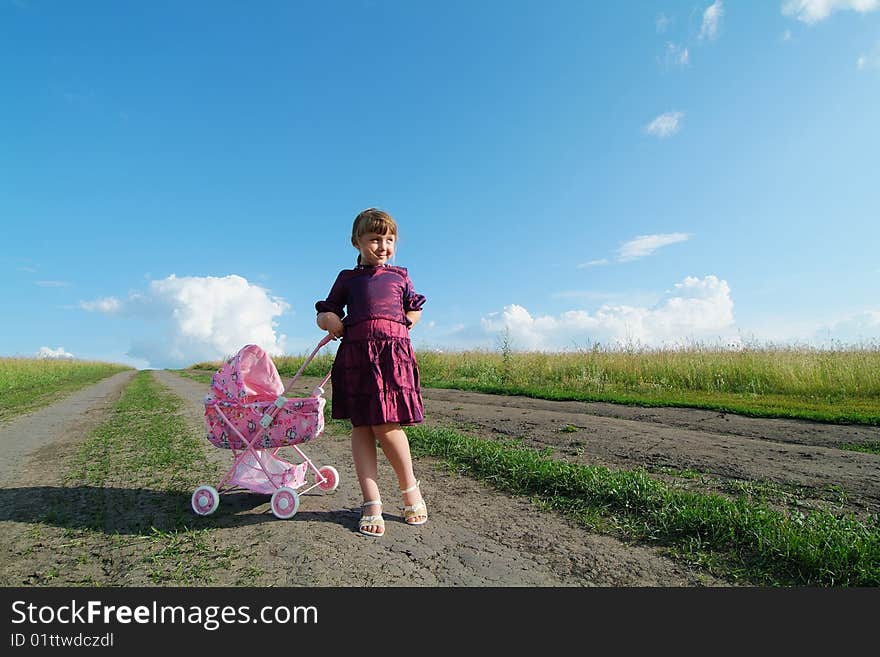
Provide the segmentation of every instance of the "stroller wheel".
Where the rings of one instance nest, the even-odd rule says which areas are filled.
[[[322,491],[329,492],[335,491],[338,487],[339,483],[339,475],[337,470],[332,466],[323,466],[317,471],[326,479],[322,482],[318,482],[318,486]]]
[[[196,514],[206,516],[214,512],[219,507],[219,495],[216,489],[209,485],[204,485],[198,487],[193,494],[191,501],[192,508]]]
[[[270,502],[270,506],[273,513],[278,519],[289,519],[297,512],[299,505],[299,495],[294,489],[287,487],[279,487],[272,495]]]

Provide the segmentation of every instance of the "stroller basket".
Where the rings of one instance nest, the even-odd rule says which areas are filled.
[[[246,345],[234,356],[228,359],[212,378],[212,390],[205,400],[206,437],[215,447],[232,450],[233,464],[216,488],[208,485],[198,486],[192,497],[192,508],[198,515],[209,515],[219,507],[219,493],[241,488],[263,494],[271,494],[270,507],[278,518],[290,518],[297,512],[300,495],[316,487],[326,492],[336,490],[339,482],[338,472],[332,466],[316,467],[298,446],[321,435],[324,429],[324,387],[330,376],[329,372],[308,398],[289,398],[285,396],[318,351],[332,339],[328,334],[306,359],[286,387],[282,383],[275,366],[268,354],[257,345]],[[302,461],[298,464],[290,463],[277,454],[282,447],[291,447]],[[308,486],[310,472],[314,482]]]

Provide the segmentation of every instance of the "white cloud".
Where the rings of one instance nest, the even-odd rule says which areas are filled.
[[[36,357],[42,359],[71,359],[75,358],[73,354],[65,351],[63,347],[59,347],[54,350],[46,346],[42,346],[37,353]]]
[[[725,344],[739,343],[739,337],[734,329],[733,302],[727,282],[710,275],[703,278],[687,277],[654,306],[646,307],[605,304],[594,313],[583,310],[571,310],[556,316],[534,316],[525,308],[516,304],[506,305],[502,311],[491,313],[482,318],[481,326],[485,334],[497,335],[507,328],[513,348],[527,350],[560,350],[576,345],[581,347],[597,342],[611,346],[637,345],[652,347],[682,345],[694,341],[721,341]]]
[[[672,233],[670,234],[660,234],[640,236],[623,244],[618,250],[617,262],[627,262],[650,255],[656,250],[664,246],[689,240],[690,235],[685,233]]]
[[[677,63],[681,66],[687,66],[689,63],[689,51],[687,47],[685,47],[677,52]]]
[[[786,29],[783,33],[782,38],[782,40],[787,42],[791,40],[793,35],[792,34],[791,30]]]
[[[787,16],[795,15],[796,19],[808,24],[813,24],[826,19],[835,11],[848,10],[853,10],[860,13],[867,13],[880,8],[880,0],[784,0],[782,7],[782,13]]]
[[[118,312],[122,306],[121,302],[114,297],[107,297],[91,301],[81,301],[79,304],[80,308],[90,311],[96,311],[110,314],[113,313]]]
[[[607,259],[598,259],[582,263],[577,265],[577,268],[585,268],[605,265],[610,263]]]
[[[670,24],[673,21],[662,13],[656,18],[655,24],[657,33],[664,33],[667,29]]]
[[[701,28],[699,35],[700,39],[712,39],[716,38],[720,24],[721,19],[724,13],[723,4],[721,0],[715,0],[715,2],[704,11]]]
[[[67,287],[71,285],[69,282],[65,281],[45,280],[40,281],[36,281],[35,284],[41,287]]]
[[[132,293],[124,304],[111,297],[92,303],[93,307],[81,306],[90,310],[119,313],[123,316],[160,325],[155,338],[138,340],[132,346],[128,355],[145,360],[156,367],[181,367],[205,360],[215,360],[234,353],[247,344],[257,344],[274,356],[284,353],[286,336],[276,334],[277,323],[274,318],[291,308],[284,300],[270,295],[267,290],[237,275],[221,277],[178,277],[172,275],[165,279],[152,281],[146,293]]]
[[[689,50],[686,46],[682,46],[668,41],[664,56],[664,65],[666,69],[675,68],[686,68],[689,64]]]
[[[677,133],[679,129],[679,124],[684,115],[681,111],[671,111],[663,114],[657,117],[649,124],[644,129],[646,133],[653,135],[659,138],[667,138]]]

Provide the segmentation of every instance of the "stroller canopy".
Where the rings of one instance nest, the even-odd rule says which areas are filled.
[[[212,377],[212,391],[218,399],[235,400],[244,403],[250,403],[275,400],[285,389],[274,362],[260,346],[251,344],[244,347],[234,356],[227,360],[221,368]]]

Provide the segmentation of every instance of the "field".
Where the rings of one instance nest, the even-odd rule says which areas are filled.
[[[49,359],[7,358],[0,357],[0,418],[0,422],[17,414],[48,404],[69,392],[98,381],[112,374],[129,368],[125,366],[109,363],[61,359],[57,360]]]
[[[880,585],[880,404],[877,348],[820,352],[785,349],[718,351],[696,348],[663,353],[522,354],[506,350],[460,354],[419,353],[428,421],[408,431],[432,520],[418,531],[403,525],[389,467],[380,473],[389,534],[379,542],[356,534],[359,496],[346,441],[347,423],[335,421],[306,451],[319,465],[334,464],[343,481],[336,495],[307,496],[294,520],[282,523],[267,513],[267,498],[247,492],[224,497],[216,515],[198,519],[188,509],[190,491],[199,483],[216,483],[230,455],[203,439],[202,401],[216,363],[200,364],[185,372],[123,372],[72,395],[86,412],[62,401],[0,426],[0,441],[27,432],[31,444],[19,445],[23,467],[3,469],[5,553],[1,582],[8,585],[85,584],[371,585],[686,586],[769,585],[866,586]],[[332,362],[325,355],[310,367],[298,390],[304,395]],[[303,357],[276,359],[283,377],[295,372]],[[69,428],[63,440],[38,428],[51,420]]]

